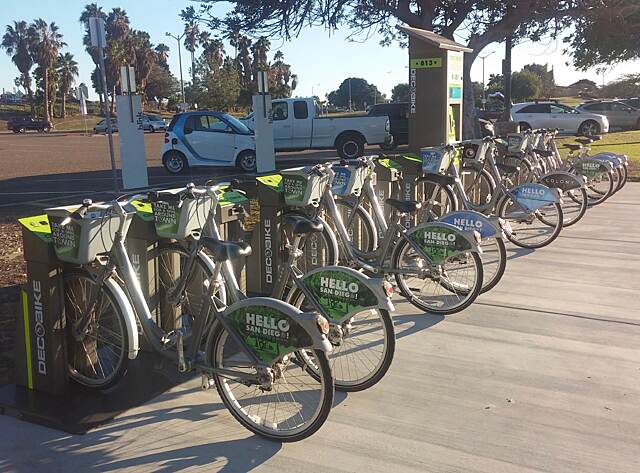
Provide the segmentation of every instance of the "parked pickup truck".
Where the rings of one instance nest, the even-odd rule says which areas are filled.
[[[346,159],[361,156],[364,152],[365,144],[389,144],[393,140],[389,132],[389,119],[385,116],[344,116],[340,117],[320,116],[319,109],[313,98],[289,98],[272,100],[274,140],[276,150],[329,149],[333,148],[337,150],[339,156]],[[248,127],[253,129],[253,113],[242,119]]]
[[[7,124],[7,128],[15,133],[24,133],[30,130],[41,132],[49,132],[53,128],[53,124],[51,122],[31,117],[19,116],[11,119]]]

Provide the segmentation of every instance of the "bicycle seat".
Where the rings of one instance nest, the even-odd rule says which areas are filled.
[[[587,145],[593,142],[593,139],[589,138],[579,138],[575,139],[576,142],[586,146]]]
[[[554,155],[553,151],[541,149],[534,149],[535,153],[541,156],[548,157],[550,157]]]
[[[216,262],[222,262],[245,256],[249,256],[251,253],[251,247],[248,243],[241,242],[223,241],[210,237],[201,237],[200,240],[204,246],[204,247],[208,249]]]
[[[602,136],[598,135],[591,135],[590,138],[592,141],[600,141],[602,138]]]
[[[581,149],[582,147],[582,145],[576,144],[570,144],[566,143],[568,144],[563,144],[563,146],[571,151],[577,151]]]
[[[395,209],[402,213],[412,213],[416,211],[421,208],[421,203],[416,201],[410,200],[401,200],[390,198],[385,200],[386,203]]]
[[[324,228],[322,223],[318,221],[313,221],[307,218],[300,215],[289,214],[284,216],[283,224],[291,229],[293,234],[306,234],[316,232],[322,232]]]
[[[501,163],[496,163],[498,169],[502,172],[509,174],[515,173],[519,171],[520,170],[520,166],[514,166]]]
[[[455,179],[453,176],[437,174],[433,173],[428,173],[422,176],[417,179],[417,183],[426,182],[432,182],[444,187],[448,185],[455,185]]]

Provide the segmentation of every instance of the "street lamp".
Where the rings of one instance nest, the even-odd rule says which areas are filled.
[[[312,97],[315,97],[314,90],[315,86],[318,86],[322,84],[318,83],[317,84],[313,84],[312,87],[312,91],[311,89],[312,95]]]
[[[487,102],[486,95],[485,74],[485,59],[491,55],[495,53],[495,51],[493,51],[485,56],[481,56],[482,62],[482,72],[483,82],[482,80],[483,88],[483,97],[482,99],[483,107],[486,108],[486,100]]]
[[[176,39],[178,46],[179,60],[180,76],[181,92],[182,102],[184,105],[185,101],[184,86],[183,79],[183,75],[181,57],[181,41],[187,32],[183,32],[180,36],[176,36],[166,31],[166,36]]]

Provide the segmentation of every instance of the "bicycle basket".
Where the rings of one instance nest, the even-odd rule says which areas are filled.
[[[113,245],[115,234],[119,227],[121,217],[114,212],[90,207],[84,217],[80,221],[73,220],[64,225],[61,223],[66,219],[76,210],[78,206],[66,206],[45,209],[51,228],[51,235],[56,255],[60,261],[81,265],[93,262],[99,254],[109,252]],[[125,236],[135,212],[128,212],[122,218],[126,218],[124,230]]]
[[[311,167],[299,167],[282,170],[284,195],[286,206],[304,207],[309,205],[318,206],[321,200],[323,194],[329,184],[330,177],[328,173],[321,176],[309,173]]]
[[[350,166],[335,166],[332,168],[335,173],[331,186],[332,191],[335,195],[342,196],[347,196],[352,195],[359,196],[363,186],[370,171],[368,167],[364,166],[360,167]]]
[[[424,173],[443,174],[447,171],[452,158],[451,153],[442,147],[426,147],[420,149],[420,154],[422,161],[422,169]]]
[[[184,240],[190,235],[199,236],[199,232],[204,226],[210,211],[213,205],[213,201],[212,197],[207,195],[194,198],[191,196],[182,197],[181,193],[185,192],[183,188],[158,191],[158,199],[152,203],[156,232],[159,237],[180,240]],[[166,200],[163,200],[163,196],[166,196]]]
[[[518,133],[511,133],[507,135],[507,153],[510,155],[515,155],[519,156],[525,152],[527,145],[527,139],[522,134]]]

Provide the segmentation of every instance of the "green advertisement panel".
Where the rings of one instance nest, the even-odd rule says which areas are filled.
[[[438,225],[428,226],[419,228],[410,234],[410,238],[417,244],[434,263],[440,263],[449,258],[463,252],[471,250],[472,246],[469,242],[457,229]]]
[[[314,343],[304,328],[289,316],[274,308],[256,305],[239,308],[231,313],[228,317],[243,339],[260,360],[266,363],[271,363],[280,356],[290,353],[302,348],[311,347]]]
[[[158,201],[153,203],[153,213],[158,234],[174,234],[178,232],[178,230],[182,208],[179,206],[179,202]]]
[[[347,314],[356,313],[364,309],[378,306],[378,298],[368,286],[360,279],[345,271],[328,269],[309,274],[304,279],[307,288],[311,291],[333,321],[341,321]]]

